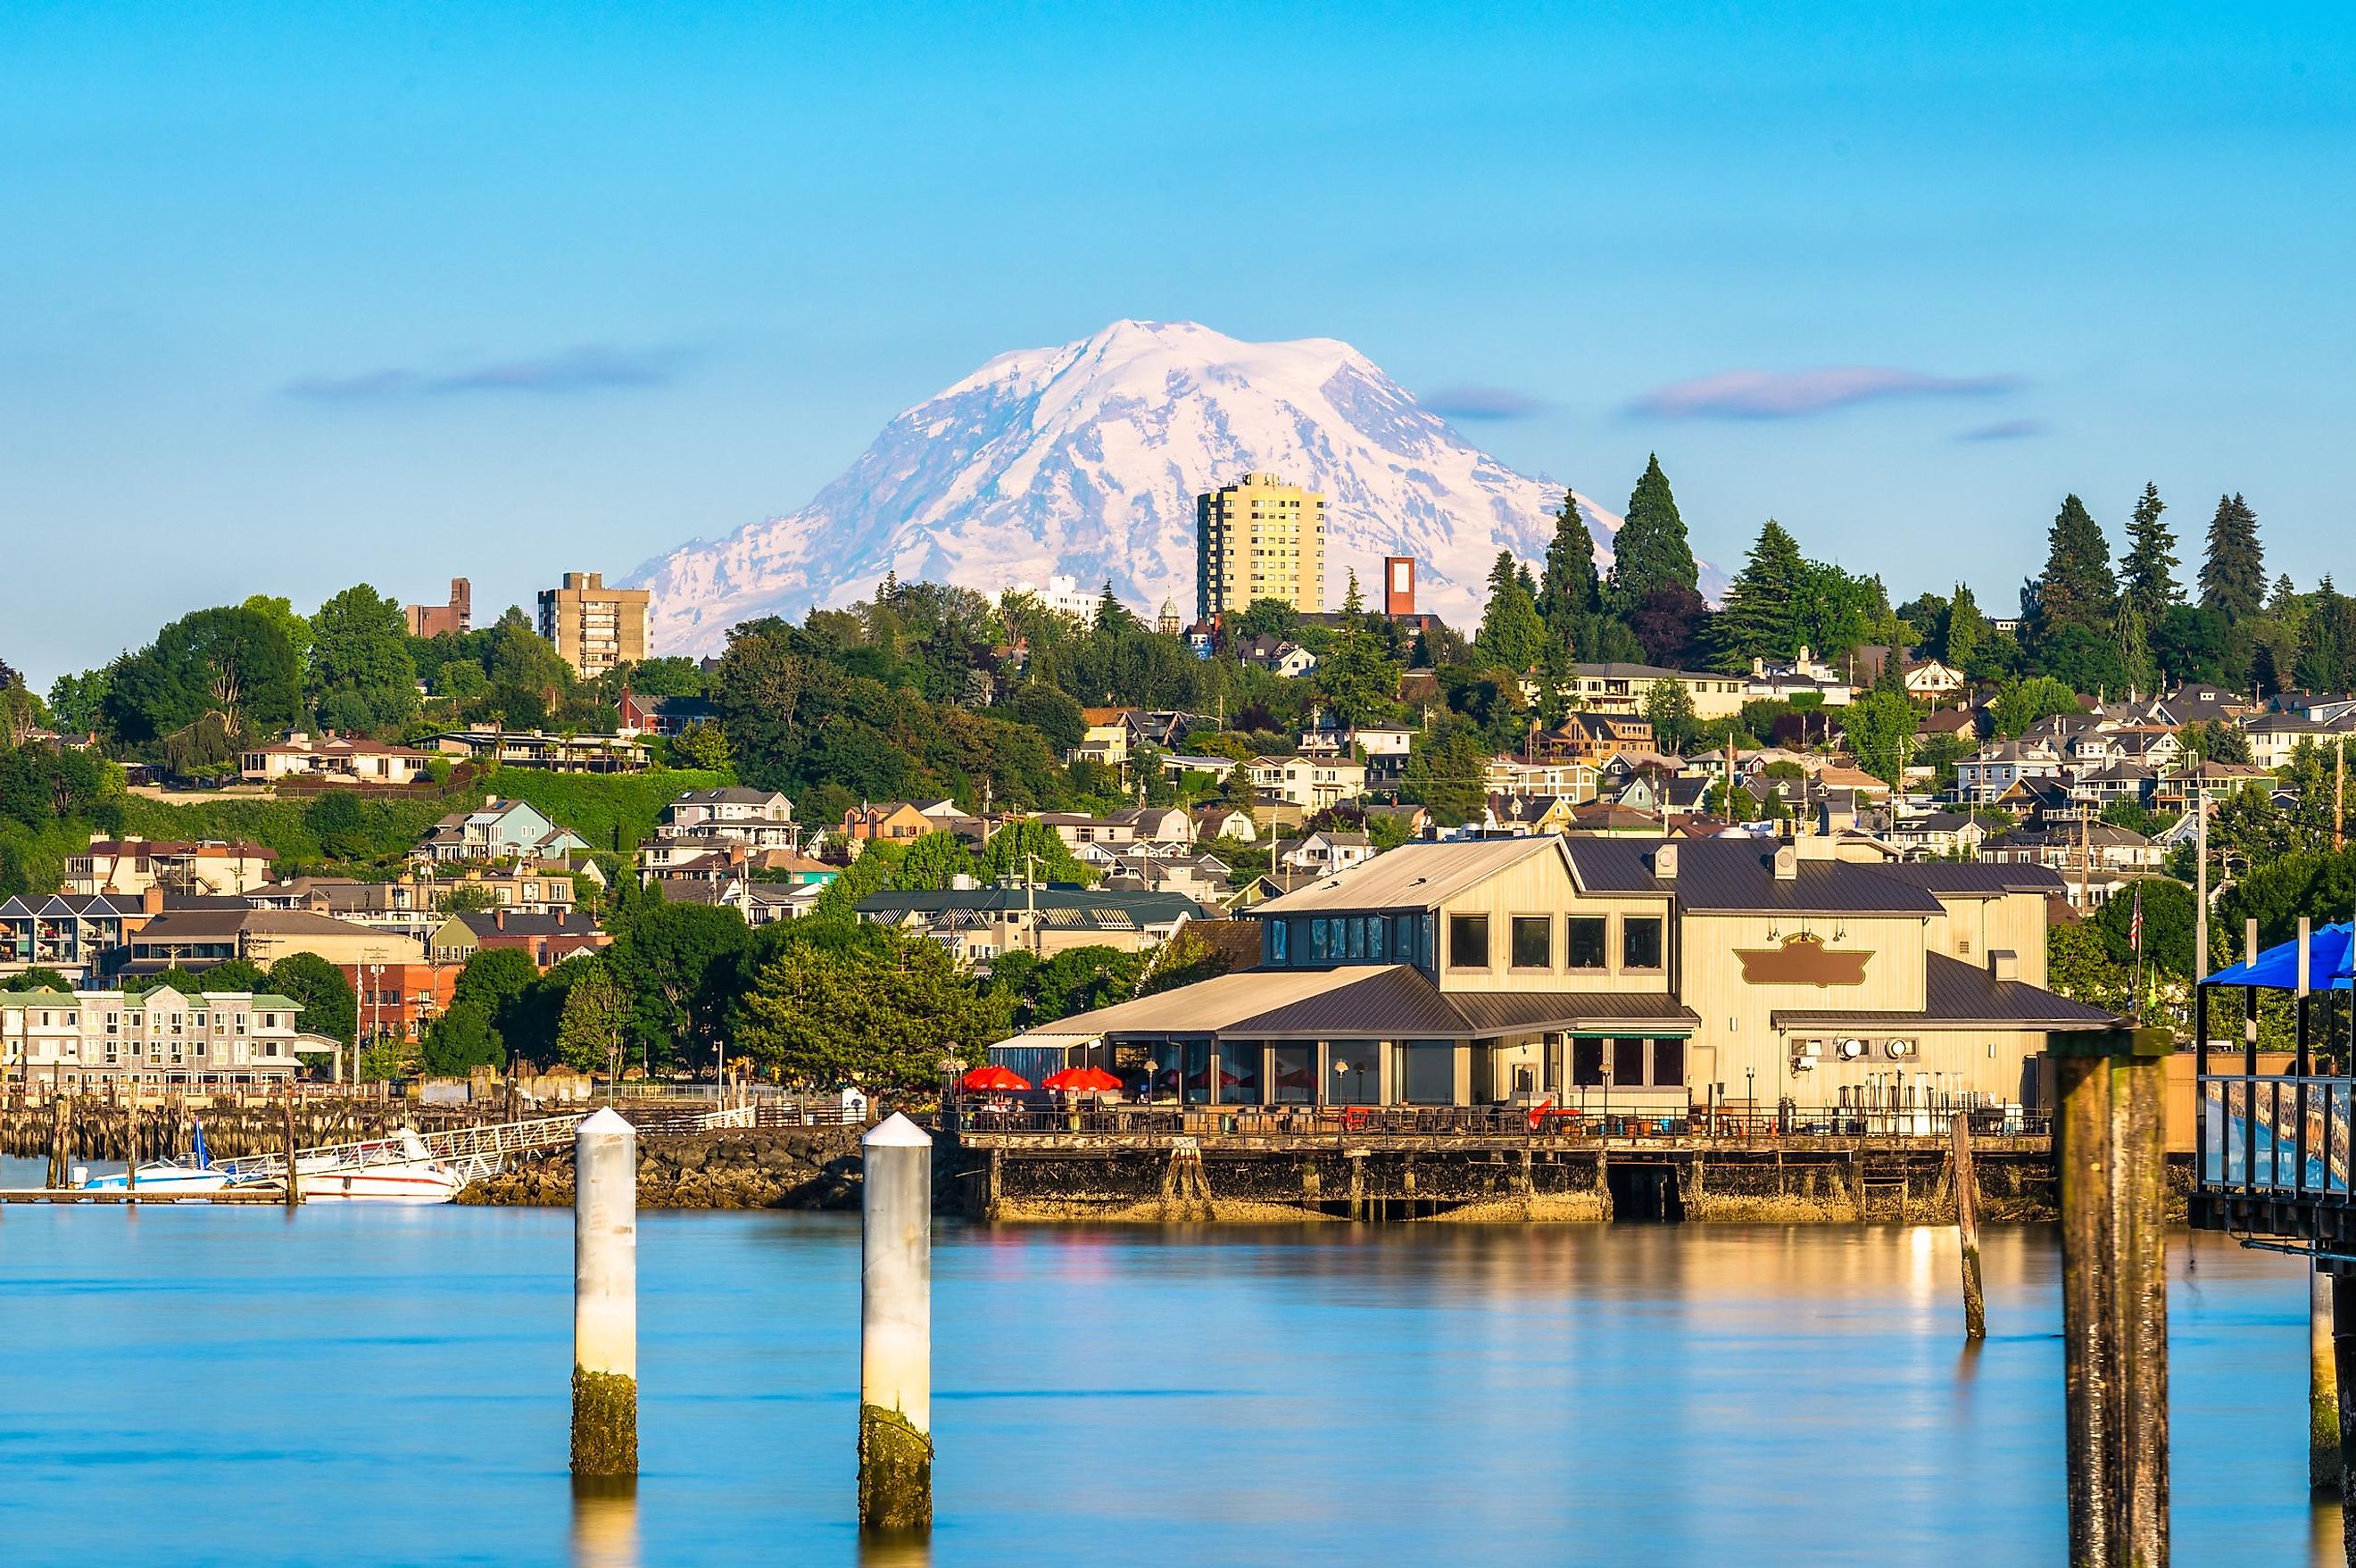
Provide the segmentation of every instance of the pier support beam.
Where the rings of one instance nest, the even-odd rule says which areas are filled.
[[[2335,1274],[2329,1276],[2335,1392],[2342,1453],[2356,1451],[2356,1276]],[[2356,1466],[2346,1466],[2341,1472],[2343,1550],[2347,1563],[2356,1566]]]
[[[1952,1120],[1954,1191],[1961,1252],[1961,1278],[1966,1338],[1976,1340],[1986,1338],[1985,1300],[1976,1219],[1976,1184],[1966,1113],[1958,1112]]]
[[[583,1121],[575,1133],[575,1313],[571,1464],[576,1482],[606,1483],[633,1480],[638,1472],[635,1283],[637,1134],[630,1123],[609,1106]]]
[[[294,1087],[289,1083],[283,1104],[283,1144],[285,1165],[284,1205],[290,1211],[299,1207],[303,1200],[297,1157],[297,1142],[294,1104]]]
[[[862,1529],[872,1532],[928,1531],[932,1522],[930,1402],[930,1286],[931,1138],[898,1112],[868,1132],[863,1140],[861,1406],[858,1444],[860,1519]]]
[[[2061,1208],[2069,1562],[2072,1568],[2159,1568],[2169,1561],[2169,1505],[2164,1128],[2165,1063],[2173,1043],[2165,1028],[2051,1036],[2060,1101],[2055,1133]]]
[[[2309,1472],[2311,1490],[2339,1495],[2343,1487],[2341,1407],[2337,1368],[2336,1281],[2319,1270],[2310,1274],[2309,1312],[2310,1388]]]

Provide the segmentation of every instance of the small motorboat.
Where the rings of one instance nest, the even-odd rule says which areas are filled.
[[[200,1118],[195,1123],[192,1150],[186,1157],[144,1162],[137,1166],[137,1191],[162,1194],[220,1192],[233,1184],[233,1171],[210,1162]],[[127,1171],[91,1177],[80,1184],[83,1190],[115,1192],[132,1190]]]
[[[488,1173],[472,1167],[495,1163],[479,1157],[455,1163],[437,1156],[414,1129],[403,1128],[386,1137],[297,1152],[296,1165],[303,1199],[423,1205],[450,1203],[473,1176]],[[138,1192],[187,1194],[225,1191],[284,1191],[284,1157],[260,1155],[214,1163],[209,1158],[199,1122],[191,1154],[181,1159],[145,1162],[138,1167]],[[120,1192],[131,1190],[125,1173],[112,1173],[81,1183],[84,1190]]]
[[[451,1203],[470,1177],[459,1166],[436,1156],[413,1129],[402,1128],[387,1138],[300,1153],[296,1165],[304,1200],[340,1200],[410,1204]],[[257,1179],[273,1186],[283,1186],[283,1174],[275,1170]]]

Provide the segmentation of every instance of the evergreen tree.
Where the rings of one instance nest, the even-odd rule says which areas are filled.
[[[1970,678],[1974,678],[1974,665],[1979,660],[1991,629],[1967,585],[1958,584],[1945,612],[1938,634],[1938,655],[1944,662]]]
[[[2222,497],[2209,530],[2206,555],[2199,577],[2201,605],[2223,617],[2230,625],[2259,614],[2267,586],[2255,516],[2239,493]]]
[[[1315,682],[1326,702],[1345,722],[1355,725],[1387,713],[1397,696],[1399,671],[1365,616],[1360,587],[1354,570],[1350,572],[1341,621],[1315,672]]]
[[[2136,504],[2127,529],[2130,544],[2120,564],[2120,589],[2123,599],[2132,605],[2143,627],[2156,624],[2170,606],[2179,601],[2183,592],[2173,572],[2179,561],[2176,538],[2164,521],[2165,505],[2153,484],[2148,485]]]
[[[1712,623],[1712,646],[1718,668],[1733,672],[1747,671],[1755,658],[1792,658],[1802,638],[1803,594],[1812,574],[1794,539],[1777,521],[1769,519],[1730,586],[1721,608]]]
[[[2049,533],[2049,560],[2037,585],[2037,630],[2040,639],[2051,639],[2071,627],[2109,630],[2117,587],[2103,532],[2075,494],[2067,495]]]
[[[2356,684],[2356,600],[2339,595],[2329,575],[2321,580],[2304,623],[2293,675],[2299,688],[2311,693],[2339,693]]]
[[[1593,538],[1578,509],[1576,496],[1567,490],[1555,534],[1548,545],[1536,604],[1551,637],[1567,647],[1574,646],[1578,618],[1601,608],[1601,583],[1595,564]]]
[[[1656,588],[1672,584],[1697,587],[1697,573],[1685,528],[1669,484],[1655,454],[1632,494],[1624,521],[1614,541],[1615,556],[1609,597],[1611,607],[1624,615]]]
[[[1489,662],[1517,674],[1536,665],[1544,650],[1545,630],[1533,596],[1525,585],[1524,574],[1509,552],[1501,552],[1490,575],[1488,602],[1474,645]]]

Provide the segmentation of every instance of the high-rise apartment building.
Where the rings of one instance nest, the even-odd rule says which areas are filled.
[[[565,573],[561,587],[544,590],[539,594],[539,630],[583,678],[593,678],[623,664],[636,663],[648,658],[648,589],[605,588],[600,573]]]
[[[1240,483],[1197,496],[1198,617],[1204,623],[1226,611],[1239,612],[1259,598],[1279,599],[1307,614],[1323,611],[1324,496],[1290,485],[1273,474],[1248,473]]]

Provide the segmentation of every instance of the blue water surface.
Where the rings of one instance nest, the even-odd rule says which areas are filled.
[[[10,1564],[1269,1563],[2031,1564],[2060,1561],[2062,1533],[2059,1307],[2051,1231],[1992,1227],[1986,1239],[1992,1339],[1975,1350],[1961,1339],[1953,1233],[1926,1228],[1343,1226],[1172,1230],[942,1227],[937,1240],[937,1530],[926,1553],[862,1547],[853,1527],[858,1233],[852,1216],[647,1213],[640,1240],[643,1479],[634,1502],[574,1503],[566,1477],[572,1227],[568,1211],[317,1207],[290,1216],[270,1208],[5,1208],[0,1224],[0,1559]],[[2176,1561],[2181,1564],[2338,1562],[2338,1509],[2312,1505],[2305,1487],[2306,1289],[2296,1262],[2179,1233],[2171,1243]]]

